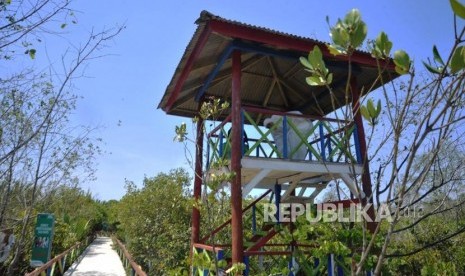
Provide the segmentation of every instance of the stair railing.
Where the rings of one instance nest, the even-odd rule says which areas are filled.
[[[231,223],[231,221],[233,220],[229,219],[222,224],[211,232],[211,233],[201,239],[200,240],[199,244],[203,244],[214,235],[219,232],[224,228]],[[242,212],[243,216],[245,212],[252,208],[255,208],[255,205],[265,197],[273,191],[271,190],[267,190],[266,192],[256,199],[246,207],[242,210]]]

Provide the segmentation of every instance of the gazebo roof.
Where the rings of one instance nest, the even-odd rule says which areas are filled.
[[[324,116],[334,110],[329,93],[325,87],[310,87],[304,79],[309,75],[299,61],[299,57],[306,56],[315,45],[322,50],[326,65],[333,74],[332,87],[338,98],[338,107],[345,105],[345,88],[348,76],[348,58],[342,55],[334,56],[327,49],[327,44],[313,39],[297,36],[221,18],[203,10],[196,22],[198,26],[181,59],[158,107],[169,114],[187,117],[197,116],[201,100],[212,96],[230,100],[232,71],[231,52],[236,49],[241,50],[241,102],[245,105],[280,111],[300,110],[303,114]],[[376,60],[366,52],[356,51],[351,57],[352,73],[360,90],[364,95],[380,86],[381,82],[377,81],[378,71]],[[383,84],[399,76],[395,73],[393,61],[388,61],[379,65],[388,68],[383,75]]]

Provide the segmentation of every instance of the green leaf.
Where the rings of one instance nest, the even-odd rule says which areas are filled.
[[[445,65],[437,49],[436,44],[435,46],[434,44],[433,49],[434,60],[438,63],[444,66]]]
[[[381,100],[378,100],[376,114],[376,118],[380,115],[382,107],[381,106]]]
[[[320,77],[316,76],[309,76],[311,77],[307,77],[306,80],[307,84],[309,84],[311,86],[319,86],[324,85],[324,81],[322,81],[322,79]]]
[[[378,118],[381,112],[382,107],[381,106],[381,102],[382,101],[378,100],[376,109],[374,103],[372,99],[368,99],[367,104],[364,106],[360,106],[360,112],[364,119],[368,121],[369,125],[370,125],[374,126],[377,122],[377,118]]]
[[[351,38],[351,45],[353,48],[357,48],[361,46],[367,35],[367,28],[366,24],[362,21],[360,20],[356,25],[355,30],[352,35]]]
[[[404,51],[403,50],[399,50],[394,53],[394,62],[396,66],[395,69],[397,73],[401,75],[404,74],[408,73],[410,66],[411,61],[408,54]]]
[[[356,8],[347,13],[343,20],[339,19],[337,23],[334,27],[330,28],[330,35],[333,42],[336,46],[335,48],[343,48],[345,53],[350,49],[354,49],[360,47],[365,39],[367,34],[367,28],[366,24],[362,21],[360,13]]]
[[[176,134],[174,138],[173,139],[174,141],[183,142],[186,140],[186,136],[188,135],[187,131],[187,127],[186,123],[183,122],[180,126],[175,126],[175,132]]]
[[[318,68],[319,67],[323,60],[322,57],[323,59],[322,53],[318,46],[315,46],[312,51],[309,52],[308,59],[310,63],[314,68]]]
[[[226,268],[227,266],[227,261],[223,259],[224,260],[219,260],[218,263],[218,267],[221,268]]]
[[[363,117],[367,120],[369,121],[371,120],[368,110],[365,106],[360,106],[360,112]]]
[[[71,219],[69,215],[65,213],[63,217],[63,219],[64,223],[69,224],[71,223]]]
[[[349,43],[350,40],[349,35],[344,27],[344,26],[343,22],[339,19],[337,24],[333,27],[330,30],[330,36],[334,44],[341,48],[345,49],[347,50]]]
[[[455,15],[461,17],[463,19],[465,19],[465,6],[460,3],[459,1],[455,0],[450,0],[450,3],[453,11]]]
[[[63,25],[62,23],[60,27],[63,29],[68,25],[65,23],[63,23]]]
[[[456,48],[452,56],[449,66],[451,70],[451,73],[454,74],[461,70],[465,68],[465,56],[464,54],[465,50],[465,46],[461,46]]]
[[[376,39],[373,44],[372,55],[376,58],[385,58],[389,56],[392,48],[393,43],[389,40],[387,34],[383,32],[381,32]]]
[[[326,84],[328,84],[328,85],[332,83],[333,78],[333,74],[331,73],[330,72],[327,76],[326,80]]]
[[[430,65],[427,63],[423,61],[423,65],[425,66],[428,71],[434,74],[441,74],[443,69],[442,67],[440,71],[439,68],[435,68]]]
[[[35,59],[36,50],[34,49],[30,49],[29,48],[28,53],[31,59]]]
[[[300,61],[304,67],[306,67],[305,71],[309,72],[310,76],[306,78],[306,82],[311,86],[319,86],[331,83],[333,78],[332,74],[330,74],[328,69],[326,68],[325,63],[323,59],[323,55],[319,47],[315,46],[309,53],[307,58],[301,57]]]
[[[300,61],[303,66],[307,68],[312,68],[312,67],[307,58],[303,57],[300,57]]]
[[[335,56],[340,55],[342,55],[346,53],[344,50],[344,49],[341,48],[336,45],[332,44],[328,45],[327,47],[330,53],[331,54]]]
[[[376,113],[376,110],[373,103],[372,99],[369,99],[367,103],[367,106],[368,112],[370,116],[370,118],[371,118],[375,117]]]

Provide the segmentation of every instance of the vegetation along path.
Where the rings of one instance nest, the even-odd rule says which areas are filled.
[[[125,276],[126,274],[122,263],[116,251],[112,249],[112,242],[110,238],[106,237],[97,237],[94,241],[83,253],[77,261],[65,272],[65,276],[91,275],[94,276]]]

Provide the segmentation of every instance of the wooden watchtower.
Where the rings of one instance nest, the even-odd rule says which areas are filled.
[[[205,134],[200,123],[198,129],[195,167],[194,198],[200,198],[202,186],[202,173],[208,170],[210,165],[224,156],[225,145],[230,144],[231,150],[229,169],[235,172],[235,177],[230,184],[231,194],[231,220],[225,223],[231,225],[231,238],[230,246],[232,263],[245,262],[248,257],[259,254],[274,234],[272,229],[265,235],[254,237],[251,244],[245,244],[243,234],[243,213],[249,209],[242,207],[242,198],[254,191],[263,188],[265,192],[274,191],[275,202],[312,202],[330,180],[339,179],[345,183],[352,193],[366,201],[371,201],[371,187],[369,165],[366,161],[366,146],[364,128],[358,108],[359,98],[382,84],[378,82],[373,85],[378,75],[378,63],[368,53],[356,51],[351,58],[350,96],[345,95],[349,64],[346,56],[336,56],[329,54],[326,43],[225,19],[204,11],[196,22],[198,26],[171,80],[159,105],[167,114],[192,118],[198,115],[203,101],[212,97],[223,99],[231,103],[230,109],[219,118],[218,127]],[[278,149],[270,131],[263,126],[264,119],[274,115],[281,116],[279,123],[283,129],[296,129],[291,118],[304,118],[311,121],[311,128],[305,133],[296,131],[301,139],[300,148],[305,147],[306,157],[297,160],[292,157],[296,150],[286,147]],[[316,46],[322,50],[326,65],[333,74],[333,100],[325,87],[310,87],[305,79],[308,75],[298,58],[305,55]],[[208,244],[208,239],[200,237],[202,224],[199,210],[193,207],[192,220],[192,246],[217,252],[214,244]],[[344,106],[353,112],[353,120],[346,121],[327,117],[336,109]],[[381,63],[381,67],[386,68],[382,76],[384,84],[396,77],[393,64]],[[362,191],[357,190],[353,183],[355,178],[362,179]],[[289,139],[285,134],[280,143],[286,145]],[[248,148],[244,147],[244,131],[247,135]],[[207,161],[202,155],[207,151]],[[299,111],[298,115],[288,111]],[[229,127],[233,132],[227,134]]]

